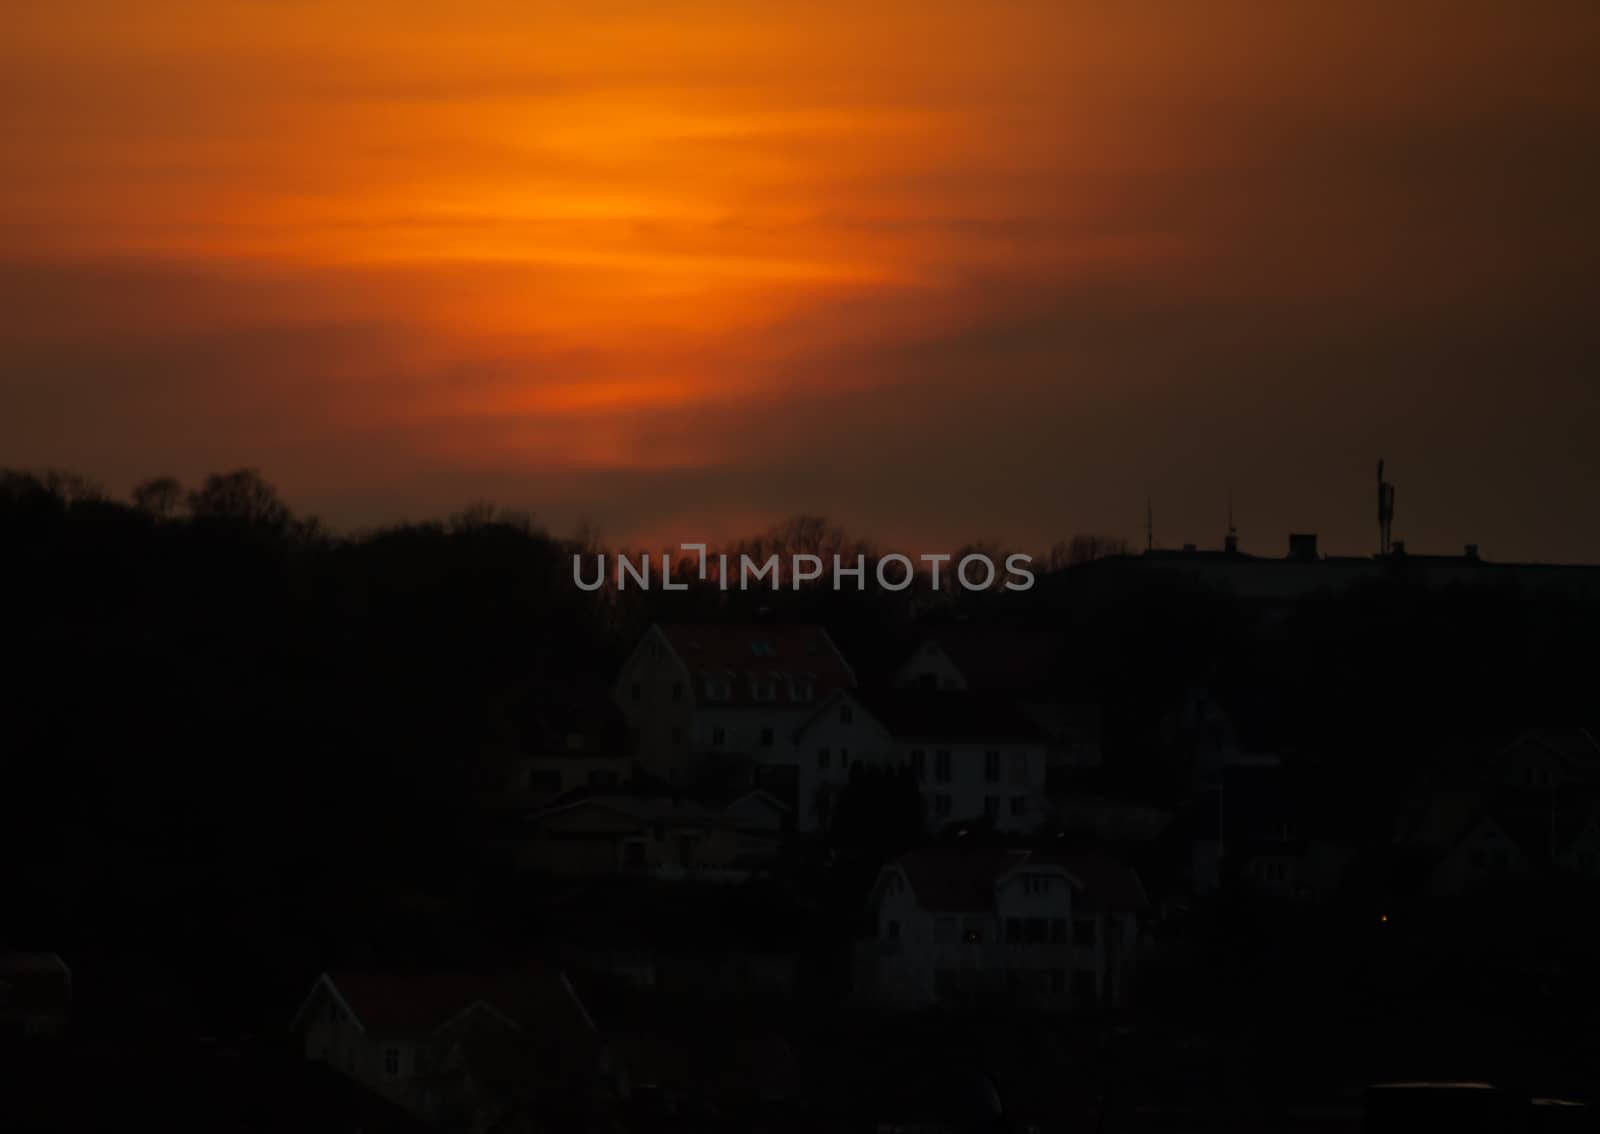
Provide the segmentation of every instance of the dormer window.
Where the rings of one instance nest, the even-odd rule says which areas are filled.
[[[775,699],[775,684],[770,678],[757,676],[751,676],[751,691],[753,699],[757,701],[771,701]]]
[[[566,737],[566,746],[568,750],[576,751],[584,749],[584,738],[582,732],[569,732]]]
[[[815,686],[814,679],[809,675],[800,675],[791,679],[791,695],[794,700],[800,702],[808,702],[814,699]]]
[[[714,701],[725,701],[730,699],[732,690],[731,682],[727,675],[713,674],[707,676],[705,680],[707,699]]]
[[[769,641],[762,639],[751,641],[751,652],[753,656],[767,658],[776,657],[775,649]]]
[[[1024,893],[1031,895],[1042,895],[1047,893],[1049,888],[1049,879],[1043,876],[1031,875],[1024,875]]]

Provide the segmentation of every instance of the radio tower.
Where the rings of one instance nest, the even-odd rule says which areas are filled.
[[[1377,467],[1378,491],[1378,519],[1380,531],[1380,555],[1389,555],[1392,549],[1391,532],[1394,507],[1394,486],[1383,479],[1384,462],[1381,458]]]

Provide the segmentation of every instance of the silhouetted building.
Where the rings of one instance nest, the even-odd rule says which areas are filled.
[[[859,975],[863,993],[873,1000],[906,1006],[943,1002],[1010,1001],[1047,1011],[1119,1005],[1138,947],[1138,915],[1148,902],[1136,872],[1110,859],[1052,855],[1034,851],[987,848],[944,847],[916,850],[883,867],[869,899],[873,938],[861,944]]]
[[[856,685],[853,670],[822,627],[813,625],[768,625],[660,624],[651,627],[623,665],[615,687],[616,700],[634,733],[638,761],[646,772],[670,780],[684,782],[709,755],[739,754],[761,763],[785,763],[794,732],[830,692]]]

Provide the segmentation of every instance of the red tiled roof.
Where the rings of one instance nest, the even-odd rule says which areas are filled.
[[[1061,864],[1080,885],[1078,900],[1086,910],[1132,911],[1144,908],[1148,903],[1147,895],[1136,871],[1122,863],[1106,857],[1077,855],[1055,856],[1037,854],[1030,857],[1029,862]]]
[[[904,854],[896,863],[905,873],[913,892],[922,906],[931,910],[954,911],[990,909],[994,903],[994,884],[1000,877],[1026,860],[1029,852],[991,848],[955,848],[939,847],[921,849]]]
[[[837,689],[854,687],[854,673],[823,628],[812,624],[660,624],[659,629],[694,678],[692,695],[698,704],[707,701],[705,678],[714,674],[732,677],[728,704],[770,703],[786,705],[813,704]],[[802,701],[791,695],[790,678],[810,678],[811,698]],[[756,701],[752,680],[771,680],[774,692],[771,701]]]
[[[571,1025],[582,1023],[582,1006],[573,996],[560,972],[540,967],[531,967],[516,973],[491,976],[466,973],[328,973],[327,978],[365,1030],[378,1033],[425,1034],[433,1032],[473,1005],[481,1002],[516,1023],[541,1023],[553,1016]]]

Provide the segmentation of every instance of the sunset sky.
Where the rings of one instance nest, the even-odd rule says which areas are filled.
[[[8,6],[0,41],[0,466],[75,469],[122,495],[143,477],[258,466],[294,507],[344,529],[444,515],[479,497],[533,512],[558,532],[587,517],[614,540],[718,539],[808,510],[910,551],[988,537],[1033,549],[1086,530],[1141,540],[1148,496],[1159,543],[1221,544],[1230,492],[1246,550],[1281,554],[1289,530],[1317,531],[1330,551],[1373,550],[1373,465],[1383,456],[1398,487],[1395,535],[1421,551],[1481,543],[1485,557],[1600,561],[1600,6],[1589,0],[1407,2],[962,0],[610,2],[345,0],[25,0]]]

